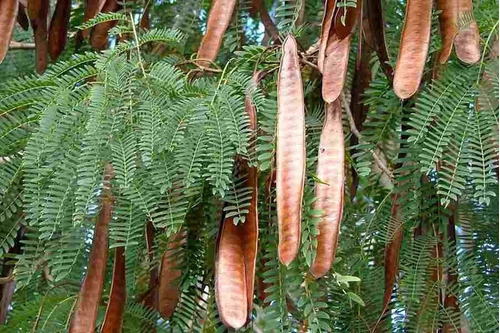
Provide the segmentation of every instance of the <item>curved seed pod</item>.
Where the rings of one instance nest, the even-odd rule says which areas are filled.
[[[20,1],[18,6],[17,21],[18,23],[26,32],[29,28],[29,21],[28,17],[26,13],[26,7]]]
[[[42,7],[43,0],[28,0],[27,3],[27,9],[28,17],[32,20],[36,18],[40,15],[40,11]]]
[[[109,39],[108,34],[109,30],[116,25],[117,21],[109,21],[98,24],[92,28],[90,38],[90,43],[92,47],[96,50],[103,50],[107,48]],[[115,12],[122,8],[121,7],[117,0],[106,0],[105,4],[102,9],[102,13]]]
[[[478,26],[473,14],[473,9],[472,0],[458,0],[458,21],[471,21],[468,25],[460,29],[457,34],[454,41],[455,51],[458,58],[463,62],[469,64],[474,64],[480,60],[481,55],[479,43],[480,39]]]
[[[324,61],[325,57],[325,53],[330,33],[332,22],[334,15],[336,7],[336,0],[326,0],[324,8],[324,13],[322,22],[322,26],[320,40],[318,55],[318,68],[323,74]]]
[[[124,247],[115,247],[114,262],[111,289],[108,303],[101,331],[101,333],[122,333],[123,318],[126,300],[125,254]]]
[[[381,0],[368,0],[370,1],[365,1],[363,5],[367,7],[367,14],[368,18],[375,49],[380,63],[387,78],[392,82],[393,76],[393,67],[387,62],[390,60],[385,34],[385,23],[383,13]]]
[[[391,217],[389,227],[389,233],[391,238],[386,245],[385,249],[384,258],[385,280],[385,289],[383,306],[385,310],[390,302],[393,287],[395,282],[399,264],[399,253],[403,237],[402,217],[397,202],[397,195],[394,194],[391,212]]]
[[[199,65],[204,66],[209,66],[211,61],[212,63],[217,56],[220,46],[221,46],[223,37],[231,20],[233,12],[237,2],[236,0],[214,0],[208,17],[206,34],[204,35],[197,53],[197,57]]]
[[[48,32],[47,25],[47,18],[50,5],[50,0],[30,0],[28,3],[28,12],[31,23],[34,33],[35,47],[35,51],[36,71],[40,74],[44,72],[47,66],[47,55],[48,49],[47,36]],[[30,5],[32,9],[30,10]]]
[[[105,169],[104,178],[104,185],[102,193],[101,202],[102,206],[98,217],[96,223],[91,251],[86,275],[81,287],[80,292],[68,333],[93,333],[98,313],[98,308],[101,298],[105,275],[108,255],[108,228],[112,217],[113,205],[114,200],[111,191],[110,182],[114,174],[111,164],[107,164]]]
[[[163,254],[159,279],[158,296],[158,310],[163,318],[167,319],[172,315],[179,300],[180,294],[179,284],[182,273],[179,261],[179,252],[185,237],[184,232],[180,231],[170,237],[165,253]]]
[[[85,4],[84,15],[83,23],[84,22],[85,22],[96,17],[101,11],[106,2],[106,0],[87,0]],[[81,32],[82,37],[84,38],[88,38],[90,33],[89,29],[86,29]]]
[[[432,8],[432,0],[408,0],[406,7],[405,21],[402,34],[394,78],[394,90],[397,96],[405,100],[415,94],[419,87],[424,70],[430,39],[431,20]]]
[[[281,263],[288,265],[295,258],[299,248],[301,228],[302,202],[304,185],[306,153],[305,148],[305,130],[304,97],[301,74],[297,50],[297,45],[293,36],[288,36],[283,44],[282,55],[278,80],[278,105],[277,128],[276,178],[277,214],[278,218],[279,240],[278,252]]]
[[[13,30],[16,20],[18,9],[18,5],[17,0],[2,0],[0,3],[0,64],[4,59],[6,54],[9,48],[9,46],[12,36]]]
[[[246,282],[244,246],[242,246],[242,241],[239,228],[233,224],[233,218],[223,218],[221,228],[218,239],[215,268],[216,294],[216,301],[220,317],[225,326],[237,329],[241,328],[247,321],[248,315],[247,283]]]
[[[458,27],[458,0],[437,0],[436,5],[437,5],[437,9],[441,11],[439,17],[440,29],[443,47],[439,55],[438,61],[442,64],[447,62],[452,50],[455,37]]]
[[[323,72],[322,94],[324,99],[327,103],[331,103],[338,99],[342,91],[345,82],[348,66],[351,37],[350,34],[347,38],[340,40],[334,35],[330,37],[326,51],[326,55]]]
[[[318,156],[317,175],[324,183],[316,183],[315,190],[317,199],[314,203],[314,207],[323,211],[322,219],[318,227],[319,231],[316,257],[311,267],[311,272],[314,277],[318,278],[323,276],[327,273],[331,266],[335,256],[343,210],[344,186],[344,136],[342,128],[342,110],[340,99],[326,105],[325,120],[320,139]]]
[[[67,35],[69,27],[69,22],[71,11],[71,0],[58,0],[56,6],[54,13],[52,17],[49,30],[48,41],[48,51],[52,61],[56,60],[64,50],[67,40]]]
[[[334,25],[333,30],[338,39],[343,39],[349,36],[352,32],[356,24],[357,18],[358,18],[361,6],[361,1],[359,1],[355,8],[351,7],[343,7],[338,9],[335,13]],[[344,23],[341,21],[345,20]]]

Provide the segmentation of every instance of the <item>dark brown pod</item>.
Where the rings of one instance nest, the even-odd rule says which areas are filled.
[[[83,22],[87,22],[87,21],[96,17],[101,11],[106,2],[106,0],[87,0],[85,4],[84,14],[84,18]],[[81,35],[85,39],[89,37],[90,33],[89,29],[84,29],[86,30],[81,31]]]
[[[14,27],[16,20],[18,9],[18,5],[17,0],[2,0],[0,3],[0,64],[4,59],[6,54],[9,48],[9,46],[12,36]]]
[[[140,28],[148,30],[151,28],[150,15],[151,2],[148,1],[148,3],[146,7],[145,8],[140,21],[139,24]]]
[[[125,255],[124,246],[115,248],[113,273],[109,299],[102,327],[101,333],[122,333],[123,318],[126,301],[126,284]]]
[[[160,272],[158,292],[158,310],[163,318],[167,319],[172,315],[179,300],[180,294],[179,284],[182,273],[179,260],[179,252],[186,235],[181,231],[170,237],[165,253],[163,254]]]
[[[109,39],[108,34],[109,30],[116,25],[117,21],[108,21],[96,25],[92,29],[90,37],[90,43],[93,48],[97,50],[103,50],[107,48]],[[102,9],[102,13],[115,12],[122,8],[121,7],[118,2],[118,0],[106,0],[105,4]]]
[[[67,41],[67,37],[69,26],[69,22],[71,11],[71,0],[58,0],[56,6],[54,13],[52,17],[49,30],[48,41],[48,49],[50,57],[53,62],[58,58],[63,51],[65,47]]]
[[[20,1],[19,3],[17,17],[17,21],[20,26],[26,31],[29,29],[29,21],[28,17],[26,13],[26,8]]]
[[[48,40],[47,42],[48,33],[47,20],[50,4],[50,0],[30,0],[28,3],[28,13],[34,33],[35,47],[35,55],[36,71],[40,74],[44,72],[47,66]]]
[[[334,33],[339,39],[343,39],[349,36],[352,32],[356,24],[357,19],[359,15],[361,6],[361,2],[360,0],[355,8],[351,7],[343,7],[336,10],[335,14],[334,25],[333,29]],[[344,24],[342,21],[344,17]]]
[[[385,22],[383,14],[382,5],[382,0],[368,0],[370,1],[365,1],[364,6],[367,6],[367,14],[374,46],[378,57],[384,72],[387,78],[392,82],[393,78],[393,68],[389,65],[388,61],[390,60],[385,34]]]

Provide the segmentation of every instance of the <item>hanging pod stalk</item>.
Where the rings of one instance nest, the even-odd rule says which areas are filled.
[[[54,62],[60,55],[63,51],[65,47],[67,40],[67,35],[69,27],[69,22],[71,11],[71,0],[57,0],[56,8],[52,17],[49,30],[48,41],[48,51],[52,61]]]
[[[182,230],[170,236],[166,250],[163,255],[161,264],[158,291],[158,310],[163,318],[167,319],[172,315],[179,300],[180,294],[180,280],[182,273],[180,265],[180,258],[179,254],[182,249],[182,245],[185,240],[185,234]]]
[[[458,30],[458,20],[459,0],[437,0],[436,5],[437,5],[437,9],[441,11],[439,15],[439,20],[440,30],[443,47],[439,54],[439,63],[443,64],[447,62],[451,53],[453,47],[453,43]]]
[[[480,39],[478,26],[474,17],[472,0],[458,0],[458,24],[461,26],[454,40],[455,51],[458,58],[463,62],[467,64],[472,64],[477,63],[480,59],[481,55],[479,43]]]
[[[279,238],[278,252],[280,261],[285,265],[290,264],[296,256],[299,248],[300,241],[302,210],[302,202],[304,186],[306,153],[305,134],[304,95],[299,60],[297,52],[297,44],[294,37],[290,35],[286,39],[282,48],[282,56],[278,78],[278,105],[277,128],[276,175],[276,189]]]
[[[216,58],[222,43],[223,37],[230,23],[237,0],[214,0],[208,17],[206,34],[204,35],[197,53],[198,64],[201,66],[209,66]]]
[[[111,191],[110,182],[114,175],[113,169],[111,165],[107,164],[104,171],[103,188],[101,198],[101,209],[96,221],[92,246],[87,267],[87,272],[81,287],[80,292],[71,323],[69,333],[93,333],[98,313],[98,309],[101,298],[105,275],[108,255],[108,230],[112,215],[114,199]]]
[[[126,298],[125,252],[123,247],[116,247],[114,253],[114,265],[109,299],[102,327],[101,333],[122,333],[123,317],[125,308]]]
[[[403,99],[408,99],[416,93],[420,84],[425,66],[430,39],[431,19],[433,0],[408,0],[406,7],[405,21],[404,23],[394,78],[394,90],[397,96]]]
[[[316,182],[315,193],[317,199],[314,203],[314,209],[322,210],[322,218],[318,226],[319,234],[317,237],[317,253],[311,268],[312,275],[317,278],[324,276],[330,268],[335,257],[343,210],[344,194],[344,136],[342,128],[342,110],[340,99],[338,99],[332,103],[326,105],[325,119],[320,139],[318,155],[317,176],[323,183]]]
[[[18,11],[18,4],[17,0],[2,0],[0,3],[0,64],[4,59],[6,54],[9,48],[9,45],[11,40]]]

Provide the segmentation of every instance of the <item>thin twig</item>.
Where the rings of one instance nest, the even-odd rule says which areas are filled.
[[[146,77],[146,73],[143,65],[142,60],[139,42],[137,33],[135,25],[134,20],[132,13],[128,13],[130,14],[131,23],[133,30],[138,56],[139,63],[144,77]]]
[[[341,99],[345,110],[348,117],[350,128],[353,135],[357,137],[360,143],[364,141],[362,135],[358,130],[356,127],[354,119],[351,112],[350,108],[345,99],[345,97],[343,93],[342,94]],[[378,167],[393,181],[394,177],[393,173],[389,170],[375,150],[372,150],[372,155]]]
[[[35,49],[35,43],[26,43],[14,41],[11,41],[9,45],[9,49]]]
[[[211,72],[216,73],[222,73],[222,70],[217,68],[212,68],[199,65],[195,60],[188,60],[179,63],[176,65],[180,66],[188,64],[191,64],[195,66],[201,71]]]

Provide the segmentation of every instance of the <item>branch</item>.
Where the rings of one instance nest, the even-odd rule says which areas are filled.
[[[12,275],[10,275],[6,277],[0,277],[0,285],[3,285],[8,283],[14,281],[14,276]]]
[[[280,42],[278,29],[268,13],[264,3],[262,0],[258,0],[258,5],[260,8],[260,17],[265,29],[266,34],[271,38],[272,38],[275,43],[279,43]]]
[[[35,49],[35,43],[25,43],[21,42],[11,41],[9,45],[9,49]]]
[[[346,101],[343,92],[341,98],[342,99],[342,103],[347,114],[351,131],[358,139],[360,143],[364,141],[362,136],[361,134],[356,127],[355,122],[353,117],[349,106]],[[393,181],[394,177],[393,173],[389,170],[375,150],[372,150],[372,155],[378,167]]]

